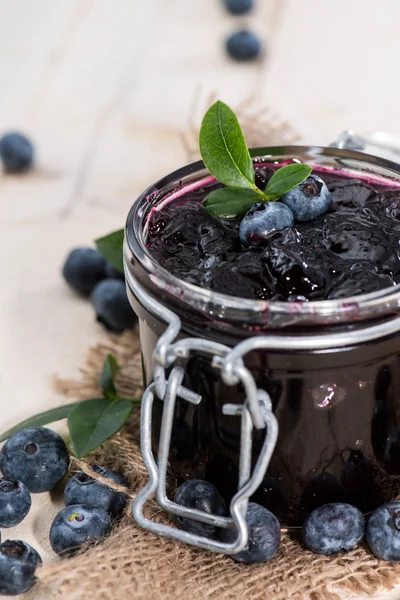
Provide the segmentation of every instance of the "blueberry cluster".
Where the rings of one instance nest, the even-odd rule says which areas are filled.
[[[18,132],[8,132],[0,138],[0,155],[3,165],[3,169],[6,173],[15,174],[23,173],[27,171],[33,166],[34,158],[34,148],[30,140],[24,135]]]
[[[7,528],[13,527],[21,522],[29,512],[31,505],[31,493],[51,491],[67,472],[69,463],[68,451],[62,438],[56,433],[46,428],[37,427],[26,429],[13,435],[5,444],[0,454],[0,466],[3,477],[0,478],[0,528]],[[19,540],[8,540],[0,544],[0,595],[15,595],[24,593],[34,584],[36,567],[41,561],[39,554],[28,544]]]
[[[81,471],[75,474],[68,482],[65,489],[64,496],[66,507],[57,514],[50,529],[50,542],[54,551],[61,556],[70,556],[76,553],[84,545],[97,542],[109,534],[114,521],[120,517],[126,505],[126,498],[124,494],[113,489],[93,478]],[[115,484],[126,487],[127,483],[119,473],[95,464],[92,468],[93,472]]]
[[[356,507],[343,503],[333,503],[324,505],[314,510],[306,520],[303,526],[303,540],[307,548],[317,554],[334,555],[353,549],[362,540],[364,536],[372,553],[377,557],[384,560],[394,562],[400,562],[400,502],[390,502],[379,507],[370,515],[366,522],[362,513]]]
[[[280,523],[273,513],[256,503],[249,502],[246,518],[249,536],[247,545],[242,551],[232,556],[236,561],[246,563],[261,563],[270,560],[277,552],[279,548],[281,537]],[[188,480],[179,487],[175,496],[175,502],[182,506],[221,516],[226,516],[227,512],[224,500],[215,487],[210,483],[199,480]],[[218,538],[227,543],[232,543],[236,537],[236,532],[231,529],[219,529],[214,526],[199,522],[189,518],[177,517],[177,522],[182,529],[207,538]]]
[[[332,203],[332,196],[325,183],[319,176],[312,174],[305,181],[282,196],[280,201],[255,204],[247,213],[241,222],[239,232],[242,244],[246,247],[250,246],[265,245],[268,236],[274,232],[293,226],[295,221],[306,222],[314,219],[328,211]]]
[[[111,266],[97,249],[86,247],[79,247],[71,251],[67,257],[62,270],[64,279],[74,291],[81,295],[89,298],[97,316],[97,320],[103,324],[108,330],[119,332],[132,328],[137,319],[127,297],[123,273]]]
[[[400,502],[391,502],[376,509],[367,520],[359,509],[347,503],[336,502],[323,505],[312,511],[303,524],[302,536],[305,547],[314,553],[329,556],[334,556],[352,550],[365,537],[370,549],[375,556],[387,561],[400,562]],[[246,518],[249,535],[247,546],[240,552],[232,556],[236,561],[246,563],[262,563],[268,561],[278,552],[281,536],[280,523],[274,514],[255,502],[249,502]],[[205,481],[197,480],[188,480],[179,487],[175,496],[175,503],[185,507],[199,510],[212,515],[227,516],[227,511],[225,501],[215,486]],[[215,526],[199,522],[189,518],[178,516],[177,521],[179,526],[186,531],[203,537],[219,539],[229,543],[235,541],[236,533],[233,529],[219,529]]]
[[[0,479],[0,528],[9,528],[19,524],[27,515],[31,506],[31,493],[51,491],[66,474],[69,466],[69,457],[67,448],[62,438],[53,431],[42,427],[28,428],[13,435],[5,444],[0,454],[0,467],[3,475]],[[82,472],[78,472],[68,482],[65,488],[64,496],[66,507],[57,514],[50,529],[50,543],[56,554],[69,556],[75,553],[84,545],[98,541],[109,533],[114,521],[121,516],[126,504],[126,498],[124,494],[111,488]],[[41,559],[38,553],[27,543],[19,540],[8,540],[0,544],[0,595],[17,595],[26,592],[35,582],[35,570]],[[118,473],[98,465],[93,465],[93,472],[115,484],[126,487],[126,480]]]
[[[260,56],[262,48],[261,42],[255,34],[246,29],[242,29],[233,33],[227,38],[225,46],[227,54],[234,60],[240,62],[244,62],[254,60]],[[223,0],[224,7],[231,15],[240,16],[250,13],[254,6],[254,0]]]

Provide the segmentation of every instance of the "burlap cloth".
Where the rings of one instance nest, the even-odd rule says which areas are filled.
[[[254,566],[237,564],[230,558],[189,547],[177,542],[157,537],[137,527],[133,521],[129,503],[122,521],[104,542],[71,559],[66,559],[39,569],[39,578],[42,585],[58,592],[60,598],[68,600],[143,600],[222,599],[327,600],[337,599],[339,591],[350,593],[372,593],[382,588],[390,589],[400,578],[400,565],[383,562],[372,556],[364,545],[345,555],[335,558],[314,555],[303,548],[299,539],[285,533],[278,554],[268,564]],[[84,399],[96,396],[100,390],[97,382],[105,355],[111,351],[123,367],[117,379],[117,388],[122,396],[133,397],[141,393],[142,385],[141,363],[138,337],[134,333],[128,332],[90,350],[80,379],[76,381],[57,381],[57,388],[68,398]],[[83,463],[84,469],[96,462],[120,471],[127,477],[132,498],[145,482],[147,474],[140,455],[139,444],[139,418],[140,408],[138,404],[128,425],[112,440],[90,455]],[[162,512],[152,500],[149,504],[149,515],[166,521]]]

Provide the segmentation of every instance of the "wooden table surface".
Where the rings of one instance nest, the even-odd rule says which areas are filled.
[[[0,175],[0,267],[3,275],[0,298],[0,426],[2,430],[26,417],[62,401],[51,388],[53,375],[75,376],[89,346],[105,337],[103,329],[95,323],[90,305],[72,294],[62,282],[59,271],[68,248],[90,244],[92,239],[122,225],[132,201],[150,182],[185,163],[189,157],[181,139],[193,114],[199,116],[212,92],[233,106],[252,96],[261,106],[268,105],[280,119],[288,119],[303,141],[315,144],[329,144],[343,129],[352,128],[358,131],[386,130],[400,135],[400,121],[398,72],[400,4],[397,0],[336,0],[330,3],[319,0],[258,0],[256,10],[246,18],[227,16],[218,0],[145,0],[0,0],[0,132],[17,128],[27,133],[35,142],[38,154],[36,171],[22,177]],[[57,511],[46,496],[35,497],[32,515],[16,529],[3,532],[3,537],[20,537],[32,542],[46,560],[54,559],[46,541],[51,512]],[[227,33],[242,27],[249,27],[261,37],[265,46],[263,59],[253,64],[235,64],[224,56],[223,45]],[[47,600],[33,592],[29,597]]]

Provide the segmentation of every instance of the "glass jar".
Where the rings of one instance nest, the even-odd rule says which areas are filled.
[[[233,348],[248,339],[242,361],[259,388],[268,392],[279,428],[278,438],[268,469],[252,499],[270,509],[288,526],[300,524],[313,508],[327,502],[346,501],[367,512],[397,494],[400,478],[400,286],[342,300],[295,303],[250,300],[211,292],[178,279],[161,267],[146,249],[146,229],[149,216],[154,207],[212,179],[201,161],[180,169],[151,186],[135,202],[127,218],[124,257],[128,296],[139,319],[145,385],[153,381],[156,346],[166,329],[167,317],[179,316],[180,328],[177,339],[196,338]],[[222,409],[225,403],[242,405],[247,397],[242,383],[231,380],[229,386],[221,375],[220,364],[198,346],[198,351],[174,356],[175,363],[184,368],[184,386],[202,396],[198,405],[180,399],[176,402],[169,457],[170,472],[179,481],[189,478],[203,479],[213,482],[228,502],[237,490],[241,425],[237,418]],[[400,165],[361,153],[333,148],[293,146],[255,149],[251,151],[255,163],[286,163],[294,159],[326,171],[400,187]],[[256,461],[264,438],[260,428],[253,435],[252,464]],[[155,439],[159,433],[162,402],[155,400],[153,410]],[[157,312],[143,297],[139,290],[158,305]]]

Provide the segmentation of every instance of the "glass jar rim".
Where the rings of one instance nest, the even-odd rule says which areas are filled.
[[[146,275],[153,290],[181,305],[207,314],[216,321],[243,322],[253,328],[342,323],[381,318],[398,312],[400,305],[400,284],[366,294],[350,296],[342,299],[301,302],[288,302],[268,300],[255,300],[224,294],[194,285],[178,278],[159,264],[147,249],[144,234],[145,222],[152,207],[178,187],[185,190],[190,183],[213,179],[201,160],[182,167],[156,182],[144,191],[133,204],[128,214],[125,229],[124,260],[125,268],[132,274],[132,265],[137,263]],[[339,172],[352,177],[373,179],[382,184],[400,186],[400,164],[382,158],[359,152],[328,147],[298,145],[257,148],[250,149],[250,153],[256,163],[300,160],[323,170]],[[334,169],[323,164],[325,160],[338,160],[341,169]],[[363,171],[363,167],[371,171]]]

